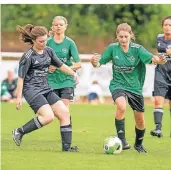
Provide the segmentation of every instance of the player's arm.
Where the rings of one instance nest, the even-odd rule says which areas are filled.
[[[17,99],[16,100],[16,107],[19,111],[22,105],[22,93],[23,89],[24,79],[28,71],[31,64],[31,57],[29,58],[25,57],[25,55],[23,55],[19,63],[18,78],[17,84],[16,95]]]
[[[160,55],[162,56],[157,56],[153,55],[152,58],[152,64],[165,64],[167,61],[165,57],[166,56]]]
[[[95,67],[99,67],[104,64],[109,63],[107,62],[111,61],[113,56],[112,57],[112,52],[114,47],[111,45],[107,47],[104,51],[101,56],[101,59],[97,53],[94,54],[90,60],[90,61],[94,68]]]
[[[74,41],[72,43],[71,41],[70,52],[72,57],[74,61],[73,65],[69,67],[71,68],[71,69],[75,71],[81,68],[81,64],[79,56],[79,53],[76,45]]]
[[[158,56],[154,55],[146,50],[142,45],[138,50],[140,59],[144,64],[165,64],[167,62],[165,57],[163,56]]]
[[[20,109],[22,105],[22,98],[23,84],[24,80],[23,82],[23,78],[19,77],[18,78],[17,86],[16,93],[16,106],[17,110],[21,110]]]
[[[68,66],[63,63],[56,55],[52,49],[52,57],[51,55],[52,62],[55,67],[57,67],[57,69],[69,75],[73,76],[76,83],[77,85],[78,83],[78,77],[76,73]]]
[[[75,71],[81,68],[81,62],[75,62],[77,63],[73,63],[72,67],[71,65],[70,68],[74,71]]]

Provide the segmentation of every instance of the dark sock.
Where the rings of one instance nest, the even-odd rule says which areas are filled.
[[[24,135],[25,134],[29,133],[42,127],[42,125],[39,120],[38,117],[35,117],[35,118],[31,120],[21,127],[19,129],[18,127],[18,131]]]
[[[163,110],[162,108],[155,108],[154,111],[154,120],[156,127],[157,130],[161,130],[162,126],[162,122]]]
[[[71,115],[70,116],[70,124],[72,127],[72,122]]]
[[[72,127],[69,123],[69,125],[63,126],[60,127],[61,135],[62,144],[62,148],[63,150],[67,150],[71,147],[72,139]]]
[[[115,117],[115,124],[118,137],[119,138],[123,141],[124,139],[125,141],[125,119],[119,120],[118,121]]]
[[[141,145],[142,144],[145,132],[145,129],[142,130],[138,129],[135,127],[136,136],[135,145]]]

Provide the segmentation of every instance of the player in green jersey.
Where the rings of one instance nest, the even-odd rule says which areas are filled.
[[[111,61],[113,70],[113,79],[111,80],[109,88],[113,99],[117,107],[115,118],[115,124],[118,137],[121,139],[123,146],[123,150],[132,148],[127,142],[125,135],[125,119],[126,101],[128,100],[129,105],[130,105],[134,112],[135,124],[136,122],[135,129],[136,137],[134,147],[138,152],[146,152],[146,151],[142,144],[145,132],[144,107],[144,101],[142,93],[142,89],[144,84],[146,69],[145,64],[149,64],[153,63],[162,64],[166,63],[166,58],[162,57],[155,56],[146,50],[142,45],[136,44],[131,41],[135,39],[134,35],[132,31],[131,26],[126,23],[123,23],[118,26],[116,30],[117,42],[109,45],[106,49],[102,54],[100,60],[98,60],[98,56],[94,55],[91,59],[91,62],[94,67],[98,67]]]
[[[61,16],[56,16],[53,20],[51,29],[52,29],[50,38],[47,42],[47,46],[51,47],[55,52],[58,58],[64,63],[68,66],[74,71],[78,70],[81,66],[78,50],[76,45],[74,41],[65,35],[65,31],[66,31],[68,25],[67,20],[65,17]],[[74,89],[76,86],[75,82],[72,76],[66,74],[55,67],[50,65],[49,69],[48,78],[48,82],[52,89],[53,88],[55,93],[61,98],[65,105],[69,108],[70,102],[73,101],[74,95]],[[72,125],[71,119],[71,115],[70,118],[70,125]]]
[[[65,35],[65,32],[67,28],[67,19],[62,16],[56,16],[53,20],[51,29],[52,28],[51,35],[47,43],[47,46],[51,47],[55,52],[58,58],[67,65],[74,71],[78,70],[81,66],[79,55],[77,48],[77,47],[74,41]],[[55,92],[62,100],[67,107],[68,107],[70,103],[73,99],[74,95],[75,82],[72,76],[70,76],[64,73],[52,66],[50,66],[49,71],[48,77],[48,81],[49,85],[53,88]]]
[[[1,101],[4,102],[15,102],[16,96],[17,79],[17,78],[14,77],[14,72],[12,70],[8,70],[7,74],[7,78],[2,81],[1,86]]]

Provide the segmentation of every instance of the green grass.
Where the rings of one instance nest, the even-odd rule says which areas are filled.
[[[2,155],[1,162],[2,170],[112,170],[171,170],[171,138],[169,137],[170,121],[168,107],[165,107],[165,114],[163,118],[163,131],[164,137],[159,139],[155,137],[151,137],[149,134],[150,130],[154,128],[153,121],[153,112],[152,114],[153,107],[151,106],[146,107],[145,117],[146,119],[146,125],[147,129],[144,141],[144,145],[148,152],[147,154],[140,154],[133,149],[121,152],[119,155],[107,155],[103,153],[103,140],[110,135],[115,135],[114,118],[113,118],[116,108],[112,105],[100,105],[96,106],[88,105],[71,105],[71,109],[73,124],[73,145],[78,145],[79,149],[79,153],[65,153],[61,152],[61,144],[58,121],[56,120],[51,124],[39,130],[24,136],[21,147],[17,147],[13,142],[11,132],[13,129],[22,125],[32,118],[33,118],[34,114],[27,104],[24,104],[21,111],[17,111],[14,104],[3,104],[2,105],[1,121],[2,119],[1,142]],[[128,106],[126,116],[126,136],[129,143],[133,146],[135,134],[134,131],[134,120],[132,111]]]

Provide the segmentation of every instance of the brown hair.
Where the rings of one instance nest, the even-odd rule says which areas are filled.
[[[49,31],[50,36],[51,35],[54,35],[54,33],[52,29],[52,28],[54,24],[55,20],[63,20],[67,26],[68,24],[68,22],[66,18],[62,16],[55,16],[53,19],[52,24],[51,31]]]
[[[131,39],[135,41],[135,36],[133,32],[132,33],[132,29],[130,25],[126,23],[121,23],[123,24],[119,24],[117,27],[116,32],[116,37],[118,35],[120,31],[125,31],[130,33],[131,37]],[[115,41],[119,42],[118,41],[117,38]]]
[[[23,26],[17,26],[16,28],[17,32],[21,33],[20,34],[20,37],[23,42],[25,43],[32,44],[30,45],[34,44],[33,41],[33,40],[37,40],[35,39],[40,36],[48,35],[48,32],[46,28],[42,26],[35,26],[31,24],[28,24],[22,27]]]
[[[163,27],[165,20],[170,19],[171,21],[171,16],[169,16],[165,17],[162,21],[162,27]]]

